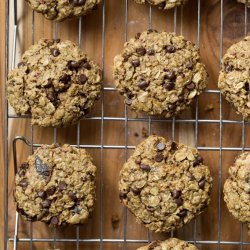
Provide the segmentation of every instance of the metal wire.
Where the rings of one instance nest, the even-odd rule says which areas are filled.
[[[176,124],[193,124],[195,131],[194,137],[196,147],[200,150],[209,151],[215,151],[219,152],[218,185],[218,231],[216,240],[198,240],[197,237],[196,219],[194,222],[193,239],[188,242],[201,245],[216,245],[218,250],[224,245],[230,245],[239,246],[241,250],[245,246],[250,245],[250,242],[243,242],[243,226],[241,223],[240,232],[240,241],[221,241],[221,203],[222,155],[223,151],[239,151],[250,150],[250,148],[245,147],[245,127],[249,122],[242,120],[231,120],[223,119],[222,98],[221,94],[219,90],[206,90],[205,93],[219,96],[220,102],[219,115],[219,119],[199,119],[198,99],[196,103],[195,114],[195,119],[182,119],[176,118],[170,119],[166,119],[146,117],[132,118],[128,117],[128,112],[126,104],[124,108],[125,113],[124,117],[106,117],[104,111],[104,92],[116,91],[114,87],[103,87],[101,98],[101,116],[84,118],[82,120],[97,120],[101,121],[101,127],[100,144],[97,145],[81,144],[80,137],[80,130],[81,120],[77,125],[77,140],[74,146],[80,148],[87,148],[100,149],[100,157],[101,159],[100,172],[100,238],[84,239],[80,238],[80,227],[76,226],[76,234],[74,239],[64,238],[57,238],[57,233],[55,229],[51,232],[51,238],[33,238],[33,224],[30,223],[30,237],[19,237],[19,215],[16,211],[14,236],[8,237],[8,160],[9,156],[8,151],[8,123],[9,119],[31,119],[28,115],[17,116],[9,113],[7,99],[5,105],[5,170],[4,179],[5,183],[4,192],[5,199],[4,204],[4,217],[5,225],[4,232],[5,234],[4,249],[7,249],[8,241],[13,242],[13,248],[17,249],[19,242],[28,242],[31,250],[35,242],[48,242],[52,244],[55,249],[58,242],[69,243],[76,243],[76,250],[80,249],[80,243],[99,243],[100,249],[103,249],[103,243],[123,244],[123,249],[126,249],[126,243],[146,243],[151,241],[151,235],[148,230],[148,239],[127,239],[127,209],[124,207],[124,216],[123,239],[109,239],[103,238],[103,180],[104,170],[103,161],[104,157],[103,152],[104,149],[120,149],[125,151],[125,160],[127,160],[128,154],[128,149],[134,149],[136,145],[128,145],[128,122],[144,122],[148,124],[148,130],[150,135],[152,131],[152,123],[160,122],[172,125],[172,139],[175,140],[175,132]],[[6,0],[6,63],[6,80],[9,66],[9,53],[10,49],[9,42],[9,32],[10,28],[13,30],[13,45],[11,57],[11,69],[13,69],[16,63],[16,53],[18,26],[17,7],[17,0],[10,0]],[[104,142],[104,121],[124,122],[125,145],[106,145]],[[199,124],[218,124],[220,129],[219,140],[219,145],[214,147],[202,147],[198,145],[198,128]],[[241,147],[222,147],[223,129],[224,124],[238,124],[242,126],[242,143]],[[17,136],[13,141],[14,170],[15,174],[17,170],[16,146],[17,142],[21,141],[30,147],[31,153],[33,149],[42,146],[38,143],[34,143],[33,138],[33,128],[31,125],[30,132],[30,140],[21,136]],[[102,64],[102,69],[104,69],[105,57],[105,43],[106,1],[104,0],[102,7]],[[223,29],[224,1],[220,0],[221,10],[220,15],[220,64],[223,54]],[[197,0],[197,45],[200,46],[200,40],[201,32],[200,28],[201,14],[201,0]],[[124,0],[125,6],[125,42],[128,38],[128,0]],[[82,42],[82,25],[83,19],[80,17],[78,27],[78,43],[81,48]],[[9,27],[9,12],[10,2],[11,1],[13,5],[14,27]],[[248,29],[248,14],[247,5],[245,5],[244,30],[244,34],[247,35]],[[178,10],[177,7],[173,9],[174,15],[174,32],[177,32],[178,22]],[[32,14],[32,43],[34,43],[35,31],[34,33],[35,21],[34,11]],[[150,5],[149,14],[148,25],[151,30],[152,27],[152,8]],[[59,26],[56,22],[54,25],[54,38],[58,37],[59,30]],[[57,142],[57,130],[54,128],[54,142]],[[182,31],[182,21],[183,9],[182,7],[180,12],[181,18],[181,33]],[[104,70],[102,76],[104,80]],[[175,233],[171,232],[171,237]]]

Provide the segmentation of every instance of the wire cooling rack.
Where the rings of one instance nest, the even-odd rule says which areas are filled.
[[[105,249],[104,243],[123,244],[123,248],[126,249],[126,243],[146,243],[151,241],[151,235],[148,230],[148,239],[131,239],[127,238],[127,211],[124,207],[124,229],[123,238],[118,239],[104,238],[103,229],[103,149],[120,149],[125,151],[125,161],[127,158],[129,149],[134,149],[136,145],[128,145],[128,123],[131,121],[138,121],[145,122],[148,127],[149,134],[151,134],[151,126],[152,122],[161,122],[171,124],[172,130],[172,140],[175,136],[175,124],[193,124],[195,129],[194,137],[195,145],[199,150],[210,151],[216,151],[219,153],[218,172],[218,203],[218,227],[217,240],[197,240],[197,228],[196,221],[194,221],[193,239],[189,241],[200,246],[207,245],[214,246],[214,249],[221,249],[227,245],[236,246],[232,249],[242,249],[246,246],[250,245],[250,242],[243,242],[243,224],[240,228],[240,241],[225,241],[221,240],[221,228],[222,164],[222,151],[239,151],[250,150],[250,148],[245,147],[245,121],[223,119],[222,98],[221,93],[217,90],[206,90],[205,92],[212,95],[217,95],[220,101],[219,108],[219,119],[199,119],[198,112],[198,98],[196,102],[195,119],[164,119],[141,117],[143,118],[132,118],[128,117],[128,111],[126,106],[124,106],[125,113],[124,117],[110,117],[104,116],[104,93],[115,91],[114,87],[103,87],[101,99],[101,116],[84,118],[86,120],[97,120],[101,122],[101,143],[98,145],[85,145],[80,143],[80,121],[77,126],[77,142],[74,146],[82,148],[89,148],[100,149],[101,164],[100,169],[100,234],[99,238],[90,238],[86,239],[80,238],[80,226],[76,226],[76,231],[75,238],[57,238],[57,233],[55,228],[50,238],[37,238],[33,237],[33,226],[30,221],[30,238],[19,237],[19,216],[17,211],[15,215],[15,227],[14,234],[10,235],[8,228],[9,227],[8,214],[8,194],[9,188],[8,179],[9,167],[8,163],[10,153],[8,149],[9,143],[8,141],[9,133],[8,127],[9,119],[26,119],[31,117],[25,115],[21,116],[13,115],[9,113],[8,101],[6,97],[5,104],[5,159],[4,190],[5,199],[4,204],[4,249],[7,249],[9,241],[13,243],[13,249],[17,249],[19,243],[24,242],[28,243],[31,250],[36,242],[52,242],[55,249],[58,242],[71,243],[75,243],[75,249],[80,249],[80,243],[84,242],[89,243],[98,243],[100,249]],[[9,69],[13,69],[16,64],[16,55],[18,27],[17,11],[20,1],[14,0],[6,0],[6,80]],[[106,145],[104,142],[104,121],[117,121],[124,122],[124,127],[125,145]],[[219,124],[219,147],[214,147],[198,146],[198,128],[199,124]],[[242,126],[242,140],[241,147],[226,147],[222,145],[223,133],[223,124],[238,124]],[[33,143],[33,128],[31,125],[31,136],[29,140],[25,137],[21,136],[16,136],[12,143],[14,159],[14,172],[16,172],[17,166],[17,158],[16,145],[17,141],[21,141],[30,147],[31,154],[34,148],[41,146],[41,144]],[[102,51],[101,55],[102,59],[102,68],[104,68],[105,53],[104,48],[105,44],[106,4],[107,0],[103,0],[102,9]],[[223,54],[223,33],[224,1],[220,0],[220,62]],[[200,46],[201,16],[201,0],[197,0],[197,45]],[[129,0],[121,0],[125,5],[125,30],[124,39],[126,42],[128,35],[128,10]],[[177,29],[177,14],[182,16],[182,8],[174,8],[174,33]],[[245,5],[244,20],[244,34],[246,35],[248,31],[247,5]],[[79,29],[78,42],[81,46],[82,32],[82,17],[79,20]],[[148,25],[150,29],[152,26],[152,10],[149,5]],[[32,18],[32,41],[34,44],[34,32],[35,24],[33,11]],[[54,32],[54,38],[58,36],[57,24],[55,25]],[[9,42],[9,38],[10,30],[13,31],[12,43]],[[54,129],[54,142],[57,142],[57,129]],[[14,17],[13,26],[10,26],[10,17]],[[170,235],[173,236],[173,231]]]

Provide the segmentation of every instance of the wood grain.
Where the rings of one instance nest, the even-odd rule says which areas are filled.
[[[80,239],[86,239],[90,238],[99,239],[102,221],[103,239],[122,239],[124,235],[124,209],[118,198],[117,182],[120,169],[127,156],[131,154],[132,150],[108,149],[89,149],[98,168],[97,195],[96,209],[88,223],[80,228]],[[112,71],[112,64],[114,56],[119,53],[125,40],[125,0],[107,0],[106,5],[106,13],[104,55],[104,61],[102,61],[102,7],[93,13],[83,18],[82,37],[81,48],[93,59],[104,66],[104,86],[113,86]],[[82,120],[80,126],[80,144],[100,145],[103,131],[103,145],[136,145],[144,139],[144,130],[172,139],[172,122],[156,122],[128,121],[130,122],[104,120],[103,125],[100,120]],[[201,0],[201,20],[200,49],[202,57],[210,76],[208,89],[217,89],[217,81],[220,64],[220,0]],[[214,181],[211,204],[206,212],[196,219],[196,240],[209,240],[218,241],[218,189],[227,176],[227,171],[238,152],[222,151],[222,182],[219,184],[219,151],[202,151],[206,164],[210,166]],[[9,119],[9,126],[9,226],[9,238],[14,236],[15,208],[12,196],[14,178],[11,142],[16,135],[23,135],[30,140],[33,131],[33,143],[52,143],[54,139],[54,130],[50,128],[43,129],[38,127],[31,128],[29,119]],[[197,123],[177,123],[174,132],[174,139],[192,145],[207,147],[220,147],[220,132],[218,123]],[[241,39],[244,35],[244,5],[239,4],[234,0],[224,1],[224,32],[223,47],[224,51],[233,43]],[[56,26],[53,22],[46,20],[39,14],[35,14],[35,28],[34,37],[35,41],[42,37],[53,37],[57,28],[59,38],[78,42],[78,20],[71,20],[60,23]],[[187,5],[177,10],[177,32],[193,42],[197,42],[197,0],[189,0]],[[19,25],[17,55],[16,64],[21,55],[32,43],[32,12],[24,1],[18,1],[18,15]],[[128,38],[149,27],[149,7],[136,4],[129,0],[128,15]],[[222,241],[240,241],[240,224],[229,214],[221,197],[221,231],[220,236]],[[104,92],[104,117],[124,117],[126,111],[129,118],[136,118],[135,114],[129,110],[125,110],[122,97],[116,92]],[[219,94],[204,93],[199,99],[198,107],[198,119],[219,120]],[[152,7],[152,27],[161,30],[174,31],[174,9],[164,13]],[[241,147],[242,143],[241,139],[242,129],[241,125],[223,124],[222,137],[222,146]],[[142,226],[136,223],[134,216],[127,212],[126,230],[127,239],[147,239],[148,231]],[[76,125],[67,129],[58,129],[56,140],[62,143],[68,143],[75,144],[77,140]],[[53,238],[53,232],[41,223],[33,223],[33,238]],[[173,234],[177,237],[188,240],[194,240],[194,221],[182,228]],[[131,250],[142,245],[140,244],[104,243],[103,248],[108,250],[127,249]],[[234,120],[241,120],[228,103],[223,100],[222,108],[223,112],[223,119]],[[31,149],[19,142],[17,154],[19,164],[30,154]],[[56,233],[57,238],[75,238],[77,228],[73,227],[63,231],[59,229]],[[1,73],[1,94],[3,94],[4,80],[4,39],[1,35],[1,59],[0,63]],[[30,224],[20,219],[19,224],[19,237],[30,237]],[[190,111],[185,112],[178,118],[187,119],[195,119],[195,104]],[[53,243],[33,243],[33,249],[44,249],[53,248]],[[69,243],[55,243],[56,248],[65,249],[75,249],[77,244]],[[81,242],[80,249],[99,249],[101,244],[97,243],[86,244]],[[101,117],[101,101],[99,101],[90,116]],[[1,29],[4,28],[4,1],[0,1]],[[250,147],[249,125],[245,127],[245,146]],[[118,215],[120,222],[115,230],[112,226],[111,219],[112,215]],[[157,234],[151,233],[152,239],[166,239],[170,234]],[[206,250],[217,249],[217,245],[198,245],[199,249]],[[221,245],[221,249],[232,250],[241,249],[233,245]],[[18,242],[18,249],[29,249],[30,243],[22,243]],[[0,234],[3,227],[2,222],[3,207],[0,207]],[[244,226],[243,235],[243,241],[250,241]],[[204,111],[209,103],[213,105],[213,110],[209,112]],[[3,164],[0,164],[0,178],[2,178]],[[0,188],[0,200],[3,196],[3,188]],[[3,97],[1,103],[1,114],[3,114]],[[198,137],[195,139],[195,131],[197,127]],[[243,250],[249,250],[250,246],[244,246]],[[1,140],[3,135],[3,125],[0,134]],[[11,241],[8,248],[12,249],[13,245]],[[4,160],[0,154],[0,163]],[[13,29],[9,28],[11,37]],[[14,16],[10,15],[10,21]],[[10,42],[10,53],[12,47]],[[10,108],[9,112],[14,113]]]

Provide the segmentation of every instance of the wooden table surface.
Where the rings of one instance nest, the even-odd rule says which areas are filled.
[[[102,219],[102,230],[104,239],[123,239],[124,231],[124,210],[118,199],[117,183],[119,171],[126,157],[126,151],[122,149],[106,149],[89,149],[98,168],[97,195],[96,207],[92,217],[86,225],[80,227],[80,238],[99,238]],[[102,61],[102,7],[93,13],[83,18],[81,49],[100,64],[104,63],[104,87],[113,87],[112,70],[112,62],[114,57],[122,48],[125,38],[125,0],[106,0],[106,14],[104,54],[104,61]],[[217,82],[220,65],[220,0],[201,0],[201,14],[200,47],[202,58],[207,67],[210,76],[208,89],[217,89]],[[196,219],[196,240],[218,241],[218,189],[227,176],[228,167],[232,164],[235,157],[239,152],[235,151],[222,150],[222,163],[221,184],[219,180],[219,150],[202,150],[205,162],[210,167],[214,180],[212,195],[212,201],[207,211]],[[119,145],[136,145],[143,140],[149,129],[148,121],[128,121],[126,130],[126,124],[123,120],[111,121],[107,119],[103,123],[103,142],[104,146]],[[216,122],[207,123],[199,121],[197,128],[198,133],[197,144],[201,147],[242,147],[242,124],[224,123],[222,129],[222,142],[220,146],[220,123]],[[223,53],[233,43],[244,37],[244,5],[238,3],[234,0],[224,0],[224,28]],[[31,138],[31,128],[29,119],[9,119],[9,198],[9,238],[14,236],[15,208],[12,196],[13,186],[13,167],[11,142],[15,136],[22,135]],[[35,14],[35,24],[34,37],[35,41],[42,37],[53,38],[56,26],[60,38],[78,42],[78,20],[66,21],[55,26],[53,22],[46,20],[39,14]],[[32,12],[23,0],[18,0],[18,18],[17,63],[21,55],[32,43]],[[183,34],[188,40],[197,41],[197,0],[189,0],[188,4],[177,12],[177,34]],[[149,7],[136,4],[129,0],[128,13],[128,38],[149,27]],[[240,223],[233,218],[229,213],[221,196],[220,236],[222,241],[240,241]],[[198,119],[219,121],[220,108],[219,94],[205,93],[199,97]],[[82,120],[80,128],[80,144],[101,145],[102,120]],[[124,100],[116,91],[104,92],[104,116],[120,118],[125,116]],[[174,10],[163,12],[152,8],[152,27],[158,30],[174,31]],[[177,122],[175,126],[174,135],[175,140],[195,146],[196,123],[185,123]],[[4,20],[5,12],[4,1],[0,1],[1,53],[0,67],[1,73],[1,115],[3,119],[3,91],[5,82],[4,69]],[[136,223],[134,216],[127,212],[127,239],[147,239],[148,231],[142,226]],[[33,127],[33,143],[54,143],[54,130],[50,128]],[[77,139],[76,126],[65,129],[57,129],[57,142],[76,144]],[[152,122],[150,127],[151,132],[172,139],[172,122]],[[39,238],[53,237],[53,232],[41,223],[33,223],[33,237]],[[228,103],[222,100],[223,119],[241,121],[241,118]],[[193,240],[194,230],[194,222],[175,232],[174,236],[188,240]],[[108,250],[127,249],[135,249],[142,244],[129,243],[125,245],[121,243],[103,243],[103,248]],[[17,154],[19,164],[30,154],[30,148],[19,142]],[[19,226],[19,237],[30,237],[30,224],[20,219]],[[59,230],[55,233],[58,238],[75,238],[76,232],[74,227],[66,230]],[[3,126],[1,126],[0,183],[3,183]],[[3,206],[0,206],[0,249],[3,249]],[[195,119],[195,104],[192,109],[183,113],[178,119]],[[33,243],[33,249],[53,249],[53,243]],[[80,243],[80,249],[100,249],[100,243]],[[72,243],[57,243],[55,248],[64,249],[75,249],[76,245]],[[90,116],[101,117],[101,102],[99,101]],[[245,125],[245,146],[250,147],[249,125]],[[199,249],[217,249],[217,244],[198,244]],[[151,233],[152,239],[166,239],[170,234],[159,234]],[[221,244],[221,249],[230,250],[240,249],[238,246]],[[118,216],[119,220],[117,228],[113,227],[111,222],[112,216]],[[243,231],[243,242],[250,242],[245,225]],[[29,242],[27,243],[18,243],[19,249],[29,249]],[[10,14],[10,36],[13,31],[12,14]],[[0,201],[3,205],[3,186],[0,190]],[[135,114],[128,110],[128,118],[136,118]],[[100,185],[102,185],[102,204],[100,196]],[[9,241],[9,249],[13,249],[13,243]],[[250,246],[244,246],[242,249],[249,250]],[[102,217],[100,219],[100,211],[102,206]],[[128,150],[128,156],[133,151]],[[11,115],[14,111],[9,109]],[[100,182],[102,169],[102,182]],[[212,110],[207,109],[212,105]],[[10,49],[13,47],[10,41]],[[127,141],[125,136],[127,130]]]

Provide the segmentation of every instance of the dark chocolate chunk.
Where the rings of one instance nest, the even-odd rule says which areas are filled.
[[[245,81],[244,88],[248,93],[250,89],[249,84],[250,83],[246,82]]]
[[[136,59],[132,60],[131,64],[132,62],[133,67],[139,67],[140,65],[140,60],[139,59]]]
[[[36,156],[35,160],[35,164],[36,170],[38,173],[39,174],[45,177],[46,177],[50,176],[51,172],[51,168],[50,170],[49,166],[42,162],[42,161],[39,156]]]
[[[147,81],[143,80],[142,80],[138,82],[137,86],[141,89],[145,90],[149,85],[149,83]]]
[[[195,85],[196,86],[194,82],[189,83],[187,86],[186,84],[186,88],[189,90],[191,90],[195,89]]]
[[[65,72],[59,79],[59,81],[65,83],[63,84],[67,84],[71,79],[70,75],[67,75]]]
[[[224,64],[224,69],[226,73],[228,73],[232,71],[233,69],[234,68],[230,65],[226,64],[225,66]]]
[[[127,198],[127,194],[122,192],[120,192],[119,195],[120,200],[126,199]]]
[[[173,82],[167,82],[163,84],[163,87],[170,91],[174,89],[175,85]]]
[[[148,49],[147,52],[148,55],[154,55],[155,54],[155,50],[153,49]]]
[[[68,69],[72,70],[70,71],[76,70],[77,71],[78,70],[80,66],[78,62],[74,61],[69,61],[67,65]]]
[[[173,190],[171,193],[171,195],[174,199],[178,199],[181,195],[181,191],[177,190]]]
[[[141,35],[141,33],[137,33],[135,36],[135,39],[139,39]]]
[[[88,79],[86,75],[84,74],[82,74],[78,76],[78,82],[82,84],[84,84]]]
[[[178,215],[179,217],[183,218],[187,215],[187,211],[188,210],[184,209],[180,211]]]
[[[143,164],[141,164],[140,167],[143,171],[150,171],[151,170],[150,166]]]
[[[177,148],[177,144],[173,141],[172,140],[171,146],[171,150],[176,150]]]
[[[139,189],[133,189],[132,187],[132,192],[133,192],[135,196],[136,194],[136,196],[140,194],[141,190]]]
[[[19,186],[20,186],[24,189],[26,189],[28,185],[28,181],[25,177],[25,179],[23,179],[19,182]]]
[[[38,192],[37,195],[39,198],[44,199],[46,198],[46,192],[41,190],[41,191]]]
[[[49,188],[46,190],[46,192],[47,196],[51,196],[55,193],[56,189],[57,188],[53,186]]]
[[[203,158],[201,156],[197,156],[193,163],[193,165],[194,167],[199,165],[203,163]]]
[[[73,201],[77,200],[77,197],[73,191],[71,191],[69,192],[69,196]]]
[[[146,53],[146,49],[142,47],[136,49],[136,53],[141,56],[144,56]]]
[[[162,154],[157,154],[154,159],[156,162],[160,162],[164,159]]]
[[[89,62],[85,62],[83,65],[83,67],[87,69],[88,70],[92,69],[91,68],[91,66]]]
[[[205,178],[203,176],[198,183],[198,185],[200,189],[204,189],[206,182]]]
[[[167,45],[164,47],[167,52],[170,53],[174,53],[176,50],[176,48],[172,45]]]
[[[41,204],[43,208],[49,208],[51,204],[51,201],[49,200],[44,200]]]
[[[165,79],[171,80],[172,81],[176,79],[176,77],[175,72],[171,70],[167,70],[166,72]]]
[[[67,186],[67,184],[63,181],[59,183],[58,186],[59,190],[65,190]]]
[[[51,48],[51,50],[50,50],[52,55],[55,57],[56,57],[60,55],[60,53],[59,49],[55,48]]]

